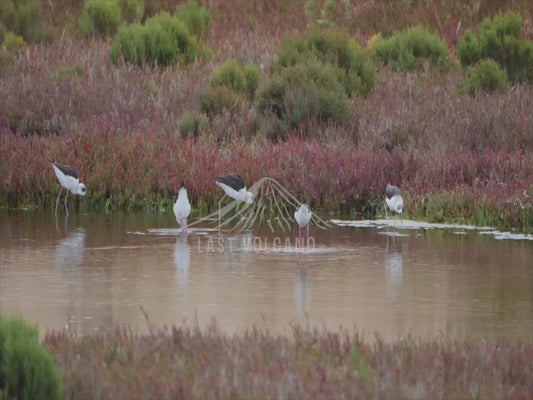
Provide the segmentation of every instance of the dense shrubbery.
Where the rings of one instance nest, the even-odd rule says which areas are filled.
[[[284,137],[287,133],[299,127],[300,124],[317,120],[327,122],[340,123],[346,119],[350,111],[350,104],[344,86],[337,80],[334,67],[328,64],[316,61],[312,62],[301,62],[282,69],[279,74],[274,74],[258,90],[256,102],[258,111],[263,117],[263,133],[270,138]]]
[[[430,68],[443,72],[449,69],[449,53],[448,48],[445,42],[435,34],[431,33],[421,26],[414,26],[401,31],[386,39],[376,40],[372,45],[369,50],[373,58],[390,67],[394,70],[411,71],[426,65]]]
[[[143,16],[144,12],[144,8],[142,2],[138,0],[117,0],[121,18],[124,22],[131,23],[141,20]]]
[[[40,345],[37,328],[30,326],[21,318],[5,319],[0,314],[0,397],[8,399],[62,399],[62,380],[58,369],[49,351]]]
[[[237,113],[241,110],[242,100],[237,92],[226,86],[218,86],[214,87],[211,87],[201,94],[200,98],[201,110],[209,116],[213,116],[220,113],[224,110],[228,110],[233,113]]]
[[[189,1],[178,6],[175,13],[176,17],[184,21],[190,33],[201,39],[205,32],[207,27],[212,22],[212,16],[210,11],[200,5],[195,1]]]
[[[207,125],[207,119],[205,115],[197,113],[192,113],[187,111],[180,117],[179,124],[179,131],[181,137],[197,137]]]
[[[212,87],[225,86],[237,92],[242,92],[245,88],[245,78],[244,73],[242,69],[238,63],[233,60],[228,60],[230,61],[225,62],[221,67],[214,71],[211,78],[211,83]]]
[[[20,49],[24,47],[25,43],[23,37],[15,34],[12,32],[7,32],[6,34],[3,42],[7,51],[10,52],[14,50]]]
[[[495,60],[506,70],[510,80],[514,82],[525,82],[533,83],[533,41],[524,38],[522,16],[512,11],[504,15],[500,12],[491,19],[486,17],[479,29],[479,39],[469,28],[458,44],[458,55],[463,66],[469,66],[484,58],[489,58]]]
[[[376,81],[375,70],[367,58],[366,54],[355,40],[349,37],[345,31],[329,30],[323,31],[314,27],[304,38],[298,39],[290,35],[284,36],[277,60],[273,67],[274,74],[279,74],[282,69],[299,63],[319,61],[334,67],[333,73],[344,87],[347,95],[351,96],[354,92],[361,95],[366,96],[372,91]]]
[[[174,65],[180,63],[190,63],[198,57],[199,47],[197,38],[189,32],[185,24],[182,20],[167,13],[161,13],[147,20],[144,25],[136,24],[120,27],[111,47],[111,57],[114,64],[118,64],[122,61],[137,65],[145,63],[149,65]]]
[[[256,92],[259,86],[261,79],[261,73],[258,67],[251,63],[249,63],[244,66],[243,71],[245,79],[245,90],[250,100],[254,100]]]
[[[506,71],[495,61],[491,59],[482,59],[472,66],[468,67],[466,73],[467,77],[462,90],[472,95],[482,91],[487,92],[498,92],[502,93],[508,86],[508,79]]]
[[[48,41],[52,36],[52,30],[46,24],[45,16],[42,11],[41,2],[34,0],[0,0],[0,28],[5,31],[10,32],[22,37],[27,42],[39,42]]]
[[[85,10],[79,22],[79,27],[82,33],[87,36],[95,32],[96,32],[104,36],[113,35],[116,33],[121,23],[118,3],[114,0],[87,0],[85,3]]]
[[[214,71],[211,77],[211,85],[200,97],[202,111],[211,116],[219,113],[224,110],[239,111],[241,104],[241,95],[246,94],[250,100],[253,100],[256,91],[259,84],[260,76],[260,71],[254,64],[247,64],[243,69],[235,60],[230,60],[225,62],[222,66]]]

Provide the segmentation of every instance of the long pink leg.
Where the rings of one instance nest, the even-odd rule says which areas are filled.
[[[68,196],[68,192],[70,191],[66,190],[66,193],[64,201],[65,209],[67,218],[69,216],[67,200]]]
[[[307,225],[307,248],[309,248],[309,222]]]
[[[219,202],[219,231],[221,227],[221,206],[222,202],[226,196],[226,193],[221,199]]]
[[[63,187],[61,187],[61,189],[56,200],[55,213],[56,217],[57,216],[58,206],[61,193],[62,193]]]
[[[301,248],[303,244],[302,242],[301,227],[300,225],[299,227],[299,236],[298,247]]]

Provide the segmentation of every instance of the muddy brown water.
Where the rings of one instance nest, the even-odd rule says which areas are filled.
[[[333,226],[326,231],[311,227],[309,249],[297,248],[298,231],[273,233],[269,228],[247,233],[230,233],[194,227],[187,235],[180,234],[172,215],[154,214],[72,214],[67,221],[62,214],[56,221],[52,213],[24,211],[1,211],[0,216],[0,311],[5,315],[19,315],[39,325],[40,330],[68,328],[83,333],[124,323],[141,333],[149,329],[140,307],[144,308],[154,326],[190,323],[205,327],[213,320],[226,332],[241,332],[254,325],[282,333],[290,330],[290,324],[297,323],[336,330],[340,327],[362,331],[370,339],[377,333],[387,340],[410,335],[422,338],[444,335],[460,338],[493,339],[503,337],[533,339],[533,240],[498,240],[495,236],[475,230],[447,228],[402,229],[407,225],[387,226]]]

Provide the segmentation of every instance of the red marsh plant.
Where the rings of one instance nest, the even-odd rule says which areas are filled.
[[[344,329],[332,331],[293,325],[287,334],[275,334],[264,328],[252,327],[239,334],[230,335],[219,330],[214,322],[207,329],[201,329],[197,326],[174,326],[169,329],[151,330],[150,334],[135,334],[129,328],[118,327],[114,330],[81,336],[65,331],[47,332],[43,343],[52,353],[63,377],[65,398],[222,398],[354,398],[385,398],[406,399],[416,397],[437,399],[460,398],[496,398],[527,399],[533,395],[532,344],[524,340],[502,340],[491,342],[468,340],[454,340],[444,337],[423,340],[408,337],[387,343],[377,337],[373,340],[364,339],[362,334]]]
[[[284,2],[234,0],[226,2],[210,2],[213,20],[205,34],[208,48],[213,49],[212,57],[182,68],[111,65],[109,39],[79,40],[67,30],[48,45],[31,45],[12,55],[13,63],[2,67],[0,83],[0,203],[15,206],[25,203],[51,204],[59,186],[49,168],[48,159],[74,166],[88,187],[89,197],[81,201],[106,203],[112,206],[153,206],[172,199],[181,180],[187,182],[194,205],[212,206],[219,196],[213,181],[221,173],[239,172],[249,184],[266,175],[276,179],[303,200],[311,201],[313,207],[344,211],[381,211],[384,188],[389,181],[400,186],[407,197],[406,214],[431,219],[430,210],[447,207],[440,218],[479,221],[479,215],[498,215],[498,225],[531,231],[532,222],[533,87],[520,83],[502,94],[481,94],[474,97],[457,95],[457,86],[463,79],[463,71],[455,68],[445,75],[433,72],[395,73],[385,67],[378,72],[376,85],[367,98],[351,98],[347,119],[334,124],[303,119],[290,128],[285,141],[264,140],[256,110],[245,100],[238,114],[223,113],[212,116],[195,139],[179,137],[181,116],[200,110],[200,94],[209,87],[211,73],[230,57],[241,65],[253,62],[264,75],[275,59],[283,33],[305,37],[307,20],[300,18],[306,1]],[[411,11],[403,1],[387,2],[386,19],[400,19]],[[350,10],[383,10],[384,4],[369,1]],[[452,207],[459,197],[471,206],[459,209]],[[370,34],[350,27],[349,32],[356,38]],[[468,18],[489,12],[484,4]],[[64,1],[65,10],[75,10],[75,5]],[[435,195],[441,195],[438,203],[429,204]],[[168,1],[160,1],[161,10],[170,5]],[[445,2],[457,10],[458,2]],[[435,5],[437,12],[446,5]],[[519,10],[523,2],[514,1]]]
[[[77,169],[88,190],[87,202],[110,201],[112,206],[131,207],[153,205],[162,200],[172,201],[182,180],[186,183],[191,199],[197,208],[200,204],[212,206],[221,195],[214,184],[217,175],[239,172],[249,185],[265,175],[276,179],[302,201],[309,201],[314,208],[342,211],[362,211],[369,208],[375,212],[382,208],[384,187],[390,182],[397,183],[409,197],[406,207],[407,214],[430,219],[424,206],[431,197],[443,192],[456,193],[467,198],[472,204],[468,215],[444,214],[446,220],[463,219],[476,221],[474,211],[482,204],[497,213],[522,212],[524,218],[509,227],[529,230],[533,181],[532,169],[533,156],[529,153],[487,150],[483,153],[448,152],[441,155],[416,156],[383,149],[371,150],[364,145],[349,146],[346,141],[310,139],[292,136],[285,141],[274,142],[264,139],[247,140],[236,137],[227,141],[215,141],[204,135],[196,139],[182,138],[178,134],[166,136],[152,132],[125,134],[114,132],[43,137],[37,136],[25,137],[4,131],[1,136],[0,169],[4,178],[0,186],[0,195],[4,202],[13,205],[24,203],[51,204],[58,185],[47,160],[70,164]]]

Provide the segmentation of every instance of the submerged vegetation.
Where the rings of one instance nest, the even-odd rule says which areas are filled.
[[[36,1],[8,0],[1,2],[0,23],[0,176],[0,205],[7,206],[33,205],[49,207],[59,188],[47,160],[73,165],[88,188],[88,198],[70,200],[98,208],[168,208],[182,180],[187,185],[194,208],[212,209],[216,201],[215,177],[237,171],[249,185],[265,175],[276,179],[299,198],[309,200],[315,209],[347,214],[362,213],[372,216],[383,212],[384,189],[389,182],[401,187],[406,199],[405,215],[435,221],[464,221],[533,233],[533,91],[529,74],[533,70],[532,33],[533,4],[525,0],[479,2],[355,2],[313,0],[250,2],[246,0],[183,2],[176,8],[173,2],[161,0],[50,2],[41,6]],[[499,49],[515,58],[512,63],[496,58]]]
[[[334,398],[388,398],[400,399],[423,398],[439,399],[460,398],[495,398],[528,399],[533,395],[533,345],[523,340],[501,340],[493,343],[443,338],[425,340],[408,337],[388,343],[377,337],[373,340],[365,339],[359,332],[342,329],[331,331],[294,325],[285,335],[275,334],[263,328],[254,327],[233,335],[221,332],[214,323],[204,330],[196,326],[175,326],[170,329],[153,330],[148,334],[136,334],[126,328],[80,336],[67,331],[48,332],[43,343],[52,352],[64,379],[64,398],[218,398],[222,399],[269,398],[329,399]]]

